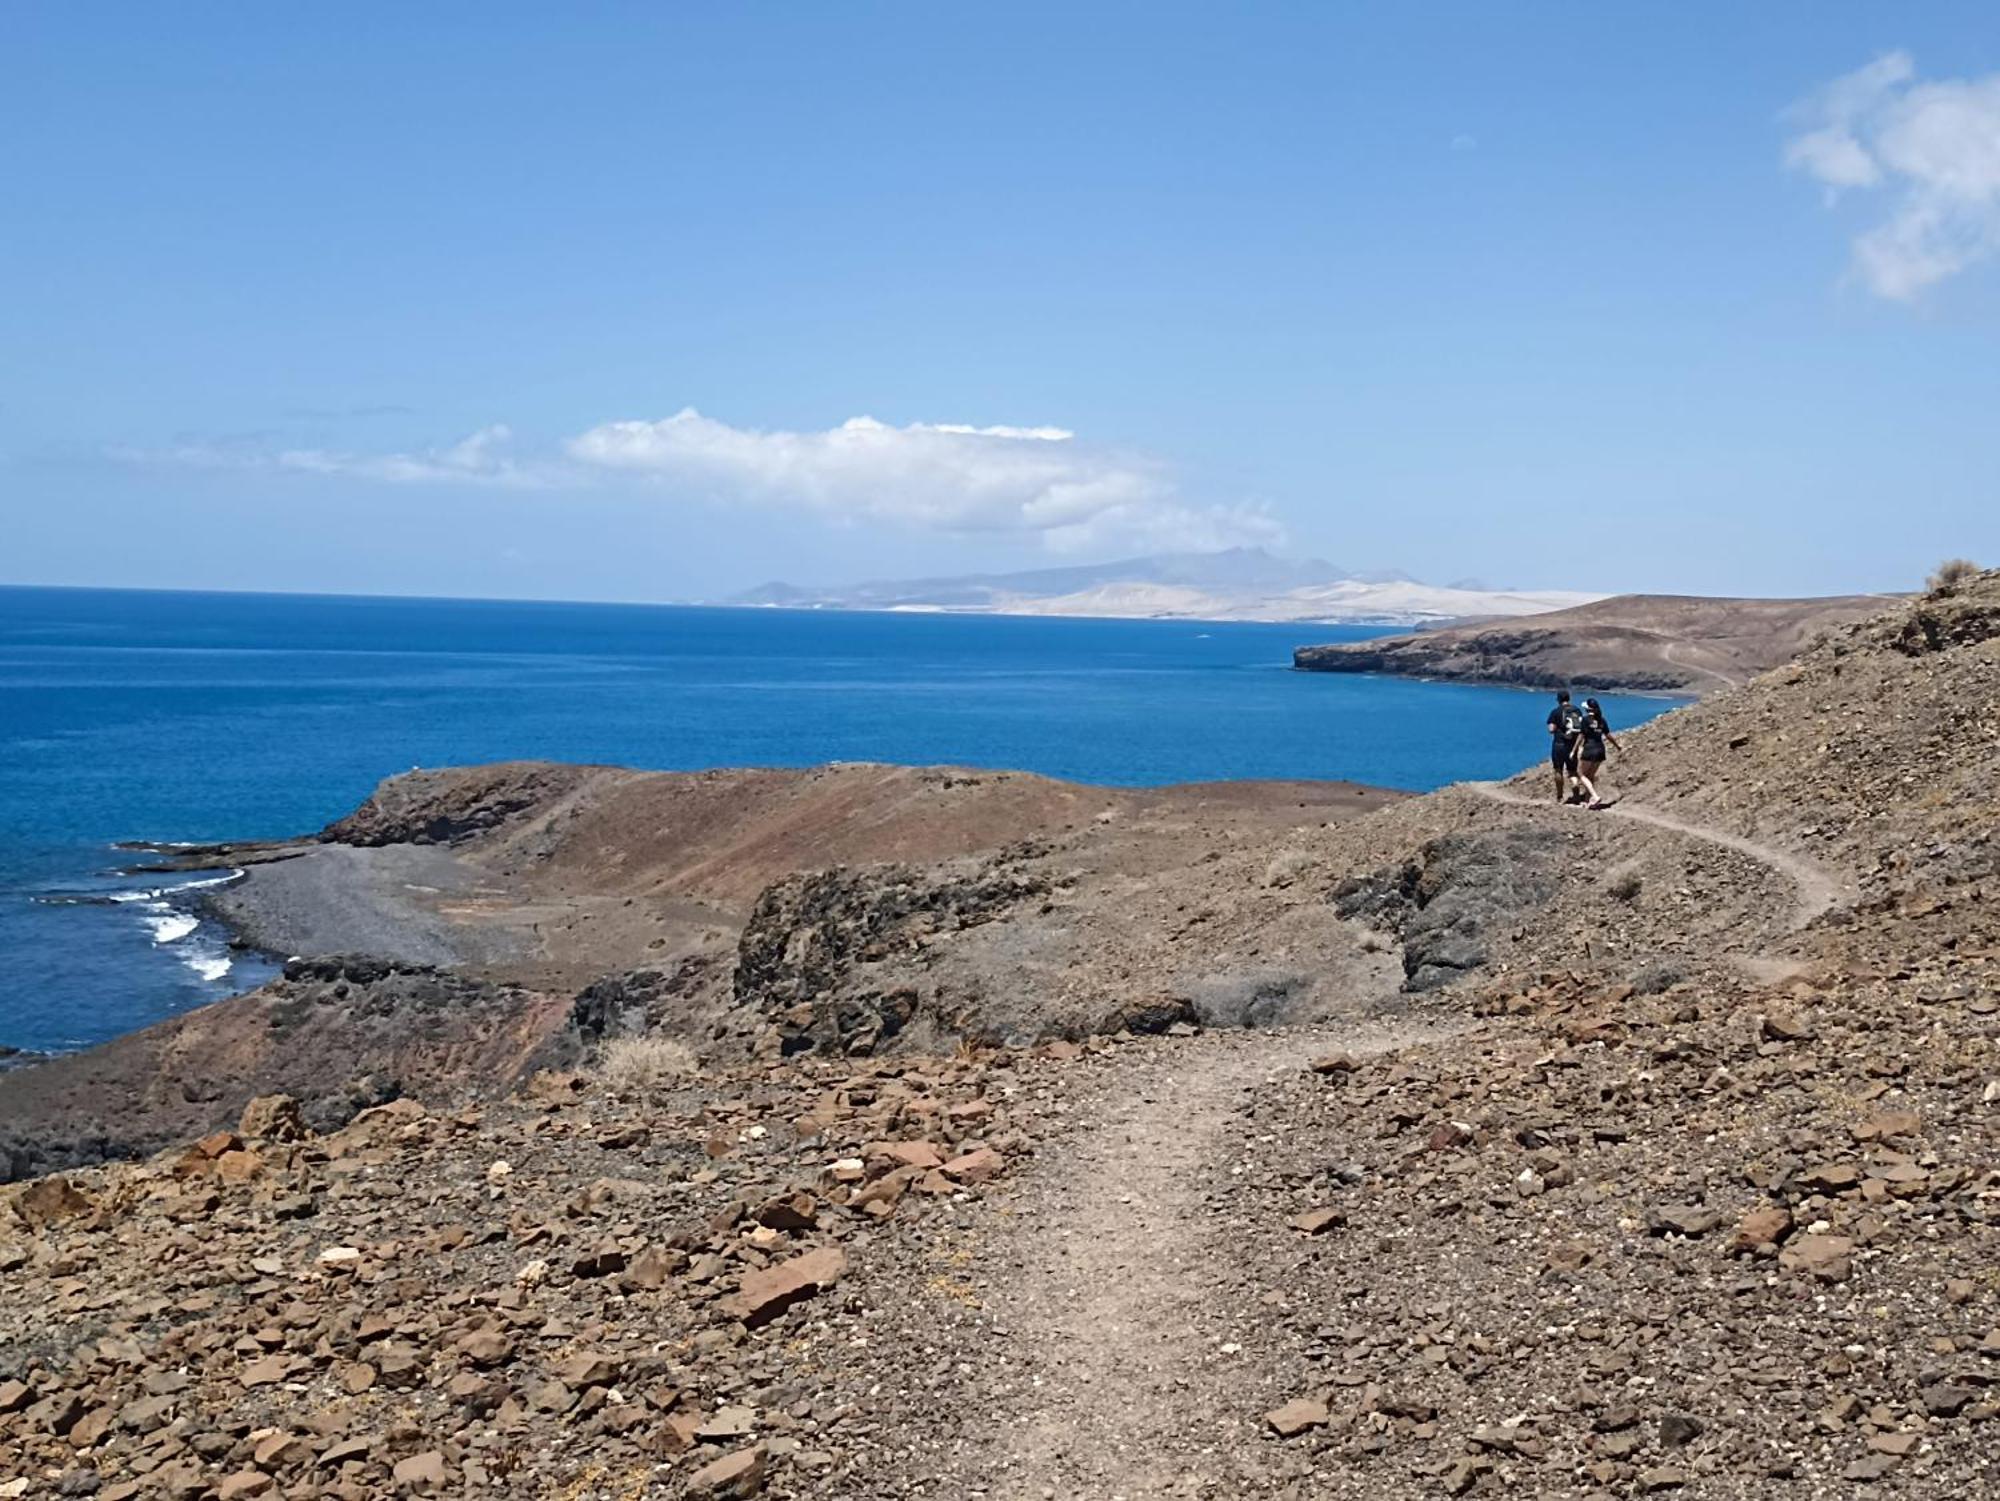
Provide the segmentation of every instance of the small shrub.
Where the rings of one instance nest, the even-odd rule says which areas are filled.
[[[1641,968],[1633,978],[1633,983],[1637,992],[1642,995],[1655,995],[1665,992],[1688,978],[1688,972],[1680,962],[1671,959],[1655,960]]]
[[[643,1034],[611,1039],[599,1051],[597,1075],[607,1087],[620,1094],[639,1095],[676,1083],[699,1072],[698,1060],[692,1050],[679,1040],[655,1034]]]
[[[1304,850],[1290,849],[1279,852],[1269,863],[1263,877],[1265,886],[1274,889],[1288,887],[1311,868],[1314,862],[1312,856]]]
[[[1927,590],[1933,595],[1949,595],[1981,571],[1977,564],[1964,558],[1953,558],[1941,563],[1927,580]]]
[[[1608,888],[1608,894],[1614,899],[1628,903],[1634,902],[1642,890],[1642,883],[1638,874],[1628,873],[1613,881]]]

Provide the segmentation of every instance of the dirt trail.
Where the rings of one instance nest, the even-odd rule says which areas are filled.
[[[1691,822],[1629,800],[1620,800],[1599,811],[1651,825],[1676,834],[1727,848],[1778,871],[1793,883],[1797,895],[1792,926],[1802,928],[1826,911],[1854,898],[1853,885],[1823,865],[1780,848],[1708,825]],[[1493,801],[1512,806],[1539,808],[1552,806],[1547,799],[1529,796],[1499,782],[1471,782],[1464,785]]]
[[[995,1325],[1009,1335],[1003,1348],[981,1352],[974,1405],[977,1425],[951,1479],[997,1501],[1029,1501],[1235,1495],[1262,1462],[1246,1435],[1266,1398],[1248,1388],[1257,1363],[1236,1351],[1255,1349],[1264,1321],[1244,1294],[1242,1271],[1229,1243],[1226,1166],[1244,1145],[1246,1090],[1329,1051],[1371,1054],[1439,1033],[1408,1025],[1358,1024],[1350,1029],[1218,1032],[1127,1052],[1077,1114],[1090,1128],[1045,1150],[1009,1224],[980,1257],[997,1270],[984,1294]]]
[[[1261,1411],[1282,1395],[1260,1389],[1253,1374],[1277,1363],[1256,1358],[1268,1335],[1232,1242],[1231,1167],[1256,1154],[1243,1113],[1249,1090],[1326,1052],[1376,1053],[1442,1034],[1414,1024],[1356,1024],[1353,1028],[1217,1032],[1126,1051],[1074,1111],[1080,1130],[1045,1146],[1008,1222],[977,1253],[989,1275],[980,1293],[996,1337],[985,1348],[957,1353],[970,1364],[966,1428],[936,1494],[978,1494],[996,1501],[1125,1501],[1259,1494],[1284,1480],[1266,1469],[1286,1452],[1245,1440]],[[1732,850],[1783,874],[1796,888],[1795,928],[1837,904],[1847,894],[1839,877],[1810,861],[1757,841],[1627,803],[1608,812]],[[1541,801],[1499,784],[1471,784],[1477,793],[1501,804],[1535,809]],[[1780,979],[1792,966],[1783,958],[1744,956],[1735,962],[1761,979]]]
[[[1668,639],[1662,647],[1662,658],[1671,664],[1713,679],[1724,688],[1741,687],[1746,679],[1726,673],[1717,669],[1685,661],[1680,653],[1689,643]]]

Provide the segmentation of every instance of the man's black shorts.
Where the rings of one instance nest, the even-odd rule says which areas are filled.
[[[1577,737],[1556,737],[1552,742],[1551,765],[1558,770],[1566,769],[1570,764]]]

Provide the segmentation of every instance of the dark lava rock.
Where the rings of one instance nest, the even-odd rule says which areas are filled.
[[[871,966],[908,953],[922,936],[978,926],[1004,916],[1022,902],[1048,893],[1048,880],[1001,863],[939,870],[893,865],[835,869],[789,876],[764,889],[741,936],[733,987],[737,1003],[755,1007],[779,1025],[783,1053],[866,1054],[896,1036],[914,1017],[919,998],[905,985],[884,985],[871,974]]]
[[[1486,934],[1545,908],[1555,897],[1559,869],[1566,856],[1566,837],[1557,831],[1517,828],[1499,831],[1448,835],[1424,844],[1415,858],[1398,867],[1343,881],[1331,898],[1342,917],[1362,919],[1396,934],[1402,943],[1406,991],[1434,990],[1485,964],[1490,955]]]

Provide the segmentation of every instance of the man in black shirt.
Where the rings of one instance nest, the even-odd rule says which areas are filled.
[[[1555,782],[1556,801],[1560,804],[1567,803],[1571,796],[1570,780],[1578,741],[1584,726],[1583,715],[1574,707],[1568,690],[1559,690],[1556,695],[1556,703],[1547,720],[1552,739],[1551,758]]]

